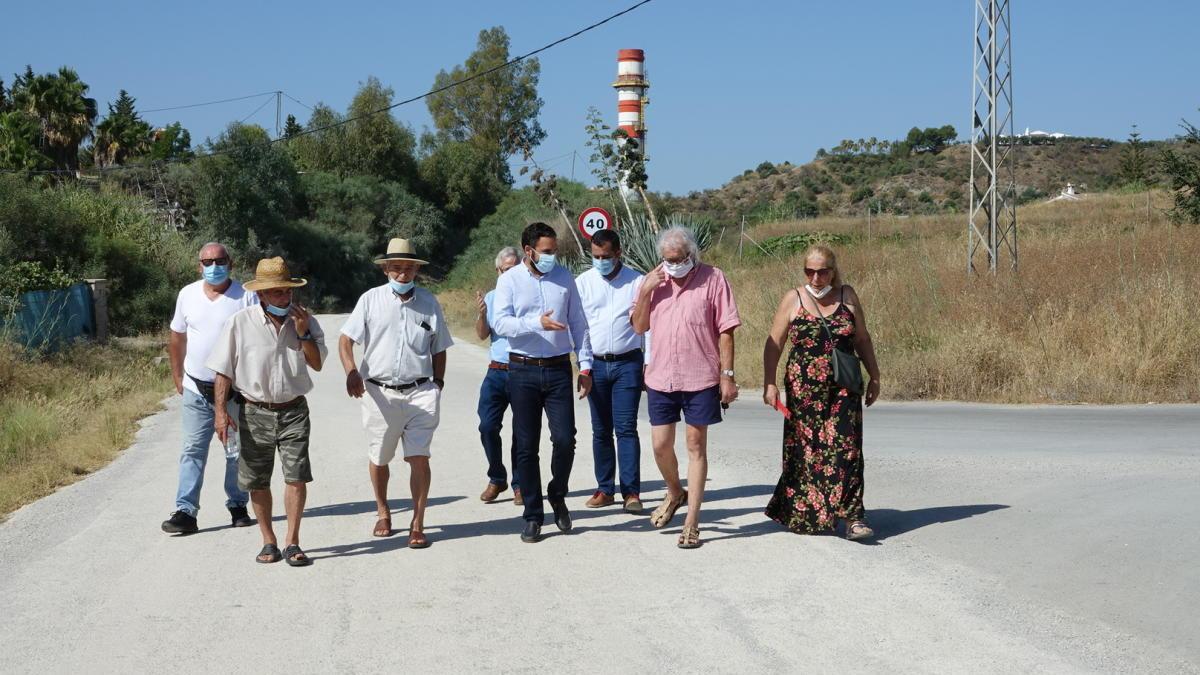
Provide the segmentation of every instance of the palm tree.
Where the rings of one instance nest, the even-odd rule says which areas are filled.
[[[89,89],[74,70],[64,66],[56,73],[35,75],[28,66],[25,75],[18,77],[13,86],[13,107],[26,113],[38,121],[41,129],[40,145],[42,152],[48,156],[59,170],[73,171],[78,168],[78,150],[83,141],[92,136],[93,125],[97,115],[97,105],[95,99],[85,96]]]

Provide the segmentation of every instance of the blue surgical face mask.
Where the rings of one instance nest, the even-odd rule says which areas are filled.
[[[278,307],[266,301],[265,306],[266,310],[277,317],[285,317],[289,314],[291,303],[284,307]]]
[[[401,295],[407,294],[414,289],[415,283],[414,281],[406,282],[400,282],[389,278],[389,286],[394,293]]]
[[[205,281],[211,285],[216,286],[223,284],[229,278],[229,269],[228,265],[223,265],[213,264],[203,268],[203,277]]]
[[[534,264],[535,268],[542,274],[547,274],[552,271],[556,263],[556,258],[555,254],[545,253],[539,253],[537,261]]]
[[[607,276],[612,273],[615,267],[615,259],[611,258],[604,259],[598,258],[593,258],[592,260],[594,268],[603,276]]]

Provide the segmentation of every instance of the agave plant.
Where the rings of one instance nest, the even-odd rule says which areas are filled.
[[[658,265],[661,260],[657,244],[658,236],[647,217],[639,214],[632,219],[626,219],[621,221],[619,230],[624,263],[641,272],[646,273]],[[666,228],[681,226],[691,230],[701,251],[706,250],[712,242],[712,233],[716,229],[710,220],[672,213],[664,224]]]

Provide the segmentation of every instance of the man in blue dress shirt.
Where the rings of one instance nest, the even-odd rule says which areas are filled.
[[[486,503],[491,503],[509,487],[508,474],[503,461],[503,444],[501,438],[504,412],[509,406],[508,387],[509,347],[507,339],[496,334],[492,327],[495,315],[494,306],[495,289],[485,295],[477,291],[478,314],[475,324],[476,333],[479,339],[490,339],[490,362],[480,388],[478,405],[479,429],[482,443],[488,463],[488,485],[479,497]],[[495,264],[498,276],[519,264],[521,256],[516,247],[506,246],[497,253]],[[514,504],[520,506],[524,504],[516,474],[515,445],[511,447],[513,473],[512,482]]]
[[[500,276],[495,292],[495,333],[509,339],[509,397],[513,415],[516,451],[516,474],[523,491],[525,526],[520,538],[527,543],[539,542],[544,518],[543,494],[538,449],[543,409],[549,425],[552,445],[551,474],[545,497],[554,511],[556,526],[563,532],[571,531],[571,518],[565,503],[575,447],[574,407],[572,399],[570,352],[574,350],[580,370],[578,385],[580,399],[586,397],[591,387],[591,350],[588,339],[588,326],[571,273],[554,262],[558,247],[556,232],[545,223],[535,222],[521,233],[525,261]]]
[[[614,230],[601,230],[593,235],[591,242],[592,268],[577,276],[576,284],[589,325],[589,341],[593,351],[593,386],[589,398],[593,435],[593,452],[597,489],[585,505],[592,509],[614,504],[614,480],[619,459],[619,484],[625,512],[633,514],[641,513],[640,488],[640,440],[638,435],[637,420],[643,386],[644,340],[631,326],[630,316],[642,275],[622,263],[620,237]]]

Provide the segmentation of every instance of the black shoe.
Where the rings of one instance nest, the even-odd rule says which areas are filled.
[[[570,532],[572,528],[572,522],[570,514],[565,502],[559,502],[561,503],[551,504],[554,512],[555,519],[555,523],[559,530],[564,533]]]
[[[196,518],[181,510],[171,513],[170,518],[162,523],[161,527],[164,532],[176,534],[190,534],[198,531],[197,521]]]
[[[233,527],[247,527],[255,524],[255,520],[249,517],[247,509],[243,506],[229,508],[231,519],[231,523]]]
[[[521,536],[521,540],[526,543],[535,543],[540,541],[542,537],[541,532],[541,524],[533,520],[527,520]]]

